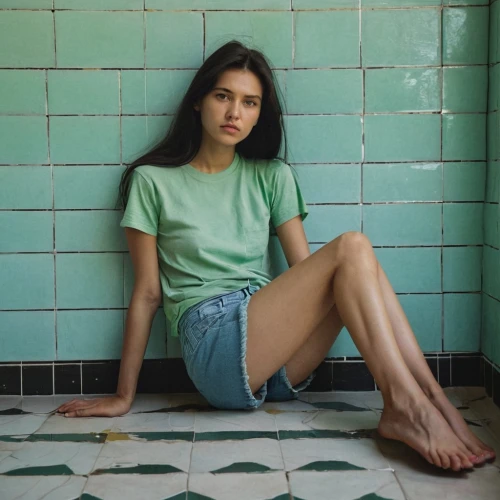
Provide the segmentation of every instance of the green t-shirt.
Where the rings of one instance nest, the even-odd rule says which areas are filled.
[[[119,227],[129,226],[157,237],[157,246],[164,312],[171,327],[171,336],[178,337],[177,325],[182,314],[190,307],[210,297],[238,290],[250,284],[261,288],[271,281],[268,250],[269,236],[276,234],[275,228],[299,214],[305,219],[309,212],[291,167],[279,160],[248,160],[236,153],[230,167],[216,174],[203,173],[188,164],[178,167],[163,167],[144,165],[137,167],[132,174],[128,202]]]

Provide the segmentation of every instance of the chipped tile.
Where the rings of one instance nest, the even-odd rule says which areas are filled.
[[[289,498],[286,476],[284,472],[269,472],[271,473],[260,474],[257,480],[254,474],[237,473],[227,474],[193,473],[189,475],[189,492],[198,494],[202,498],[222,500],[253,500],[257,498],[264,498],[269,499],[276,498],[285,499]]]
[[[303,468],[307,470],[357,470],[362,469],[387,470],[391,467],[372,439],[347,440],[339,439],[291,439],[282,441],[280,443],[284,458],[286,471],[291,471]]]
[[[284,465],[279,443],[275,440],[269,439],[252,439],[240,441],[195,442],[193,446],[190,473],[195,472],[199,473],[204,472],[220,473],[235,472],[266,472],[276,470],[284,470]]]
[[[0,474],[19,475],[27,475],[31,476],[36,475],[84,475],[89,473],[98,456],[102,446],[101,444],[60,442],[25,442],[23,447],[16,451],[0,462]]]
[[[159,474],[189,472],[190,457],[193,444],[182,442],[169,443],[159,442],[114,441],[105,443],[92,470],[92,474]]]
[[[45,498],[55,500],[79,498],[84,488],[87,478],[79,476],[32,476],[16,477],[0,476],[0,490],[2,493],[2,500],[5,500]]]
[[[404,495],[393,472],[389,471],[353,471],[331,472],[316,472],[294,471],[289,474],[291,491],[294,498],[311,499],[335,498],[335,500],[370,499],[405,500]]]

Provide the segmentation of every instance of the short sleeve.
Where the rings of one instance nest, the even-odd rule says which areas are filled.
[[[303,222],[309,212],[294,173],[289,165],[280,161],[275,168],[273,179],[273,190],[271,208],[271,220],[272,224],[275,228],[294,217],[300,214]]]
[[[120,227],[131,227],[152,235],[156,236],[158,232],[158,224],[160,209],[157,193],[152,184],[146,180],[144,176],[135,170],[132,175],[127,203],[123,217],[120,223]]]

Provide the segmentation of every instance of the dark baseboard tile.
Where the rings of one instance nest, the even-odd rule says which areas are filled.
[[[111,394],[116,391],[121,360],[75,360],[73,361],[39,362],[16,362],[0,363],[0,395]],[[500,369],[480,353],[425,353],[425,358],[434,376],[443,388],[455,386],[484,386],[487,394],[500,407]],[[316,375],[307,390],[311,392],[350,391],[370,391],[378,389],[372,375],[361,357],[326,358],[316,370]],[[136,393],[185,393],[198,392],[188,375],[182,358],[161,359],[144,360],[139,376]]]

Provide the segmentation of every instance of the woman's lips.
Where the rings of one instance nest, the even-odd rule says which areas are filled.
[[[236,128],[227,126],[222,126],[221,128],[226,131],[230,133],[236,133],[238,130]]]

